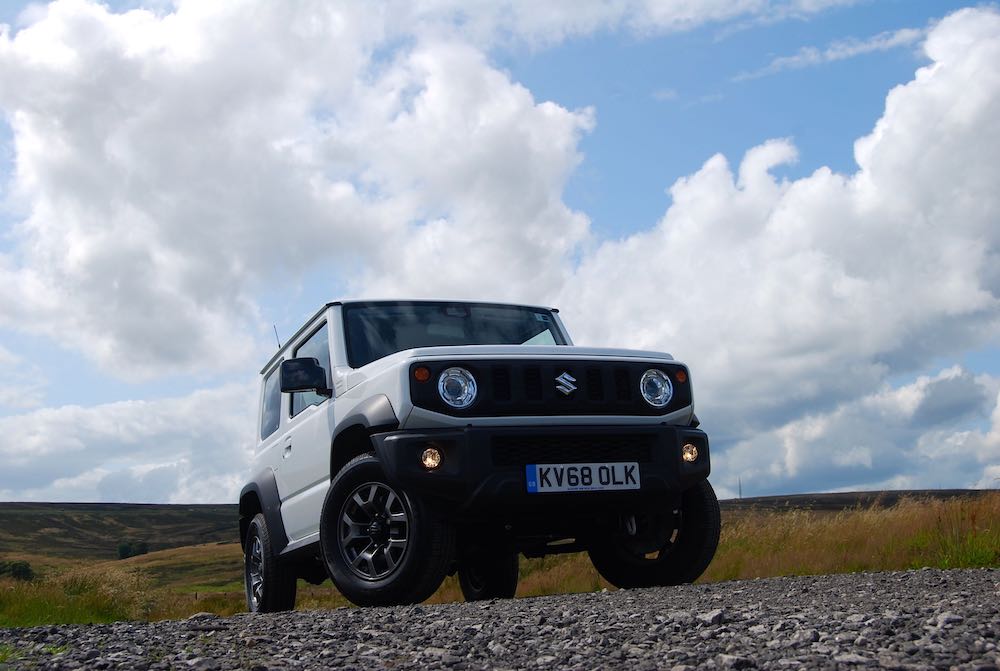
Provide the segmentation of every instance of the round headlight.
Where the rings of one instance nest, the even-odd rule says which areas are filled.
[[[651,406],[658,408],[663,408],[670,402],[673,392],[671,381],[665,373],[656,369],[650,369],[643,374],[640,380],[640,390],[643,397]]]
[[[477,385],[475,379],[469,371],[459,367],[451,367],[442,372],[438,381],[438,391],[443,401],[456,409],[463,409],[469,407],[475,400],[477,393]]]

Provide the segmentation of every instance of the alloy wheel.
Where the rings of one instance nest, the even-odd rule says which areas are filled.
[[[263,586],[264,582],[263,571],[263,546],[259,536],[254,535],[252,539],[248,560],[248,571],[249,593],[251,604],[251,610],[258,611],[263,597]]]
[[[380,580],[394,572],[400,564],[407,550],[410,527],[408,510],[400,496],[388,485],[378,482],[368,482],[357,487],[346,500],[342,507],[340,516],[339,545],[350,569],[360,578],[370,581]]]

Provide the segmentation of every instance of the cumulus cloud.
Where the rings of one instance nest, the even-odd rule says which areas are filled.
[[[314,263],[318,250],[371,239],[379,233],[376,220],[362,227],[356,190],[336,179],[324,179],[298,148],[316,131],[315,107],[350,92],[361,64],[367,62],[368,22],[343,9],[296,15],[289,6],[264,3],[250,11],[239,3],[184,3],[176,12],[162,17],[144,10],[112,15],[105,7],[81,0],[67,0],[49,5],[45,18],[15,33],[0,34],[0,101],[13,131],[17,165],[10,193],[30,215],[13,230],[16,251],[0,258],[0,322],[39,332],[80,350],[109,369],[139,374],[189,369],[211,362],[223,367],[243,363],[254,348],[255,305],[251,291],[260,273]]]
[[[370,257],[369,267],[352,286],[364,295],[395,295],[401,291],[425,295],[495,296],[503,299],[527,295],[534,290],[559,286],[568,274],[570,253],[588,236],[589,222],[584,215],[571,211],[560,198],[564,184],[580,159],[576,146],[580,135],[594,125],[591,111],[570,112],[553,103],[536,103],[528,91],[486,64],[483,56],[467,47],[452,44],[416,51],[392,73],[395,89],[401,77],[421,86],[405,110],[391,104],[382,123],[374,124],[372,134],[357,138],[359,151],[363,146],[374,166],[370,175],[384,192],[405,200],[421,215],[422,223],[399,230],[399,245],[385,245]]]
[[[793,141],[777,138],[750,149],[735,166],[720,154],[671,187],[672,205],[653,227],[619,241],[595,240],[585,215],[565,206],[562,189],[580,160],[579,139],[595,127],[597,113],[537,100],[466,37],[483,33],[490,45],[511,35],[541,43],[604,28],[672,30],[733,17],[793,16],[826,9],[834,2],[614,3],[576,5],[429,3],[376,5],[180,2],[173,11],[115,13],[86,0],[59,0],[25,29],[0,33],[0,102],[12,130],[16,163],[10,197],[27,216],[12,229],[13,248],[0,253],[0,326],[22,328],[78,349],[107,370],[154,374],[258,364],[265,330],[256,298],[278,277],[286,284],[313,268],[331,266],[357,294],[473,296],[558,304],[578,343],[666,349],[692,364],[701,417],[716,443],[717,471],[724,484],[745,473],[761,491],[823,482],[825,488],[919,480],[919,473],[892,463],[888,454],[933,464],[939,445],[978,455],[935,470],[946,485],[988,480],[996,464],[996,411],[984,432],[966,424],[986,421],[997,382],[954,368],[894,389],[885,382],[997,340],[1000,330],[1000,241],[997,155],[1000,145],[1000,14],[991,8],[957,12],[930,29],[924,47],[929,64],[888,95],[883,116],[855,146],[857,172],[843,175],[824,168],[798,180],[779,179],[776,169],[797,159]],[[253,428],[250,387],[239,385],[170,400],[39,410],[0,420],[0,453],[11,466],[0,481],[0,496],[45,499],[143,497],[147,500],[215,500],[237,488]]]
[[[886,385],[865,397],[843,402],[830,411],[815,413],[737,441],[714,466],[714,482],[724,494],[734,495],[738,478],[742,483],[744,493],[897,488],[982,487],[1000,459],[1000,378],[975,375],[956,366],[896,388]],[[987,429],[966,429],[968,419],[985,424]]]
[[[378,4],[191,2],[117,14],[90,0],[59,0],[24,15],[21,29],[0,32],[0,102],[12,131],[16,167],[9,191],[16,210],[28,213],[12,230],[13,249],[0,255],[0,324],[43,334],[94,359],[104,370],[133,377],[243,367],[259,358],[267,327],[255,299],[275,277],[293,281],[318,267],[349,268],[362,277],[352,288],[391,292],[397,267],[420,276],[416,293],[440,292],[508,298],[551,292],[565,280],[579,248],[589,240],[589,222],[560,199],[566,179],[579,161],[578,140],[594,126],[594,113],[540,101],[492,65],[477,45],[510,38],[547,43],[598,30],[674,31],[737,17],[813,15],[841,2],[772,1],[679,3],[632,1],[556,4],[427,2]],[[447,249],[463,262],[437,266],[453,272],[426,273],[424,259]],[[492,268],[489,276],[464,271],[466,265]]]
[[[246,475],[241,466],[247,464],[253,445],[256,408],[252,407],[252,385],[230,385],[222,388],[196,392],[185,397],[153,401],[128,401],[85,408],[76,406],[41,409],[25,414],[0,418],[0,457],[5,465],[0,475],[0,499],[59,501],[88,500],[149,502],[234,501]]]
[[[924,433],[928,425],[981,412],[982,392],[965,378],[946,377],[920,390],[920,406],[902,420],[875,431],[874,421],[853,428],[850,411],[892,377],[997,341],[1000,331],[1000,246],[998,168],[993,158],[1000,150],[1000,15],[993,10],[965,10],[945,19],[930,32],[924,49],[932,64],[920,69],[912,81],[889,92],[883,117],[854,147],[859,170],[846,176],[823,168],[800,180],[778,180],[772,169],[797,158],[791,141],[775,140],[749,150],[735,171],[723,156],[712,157],[696,174],[680,180],[669,190],[674,202],[656,228],[604,245],[583,260],[557,299],[579,342],[609,343],[626,341],[645,348],[667,347],[692,363],[702,405],[699,414],[722,446],[737,445],[720,460],[720,473],[751,471],[761,488],[820,482],[829,487],[875,485],[906,469],[901,462],[880,455],[897,455],[906,441],[941,442],[941,435]],[[965,486],[976,479],[959,469],[928,467],[937,452],[931,449],[919,462],[931,478],[910,477],[907,481]],[[869,442],[827,440],[838,412],[850,417],[836,422],[851,434],[872,430]]]
[[[293,278],[321,263],[363,268],[372,282],[398,263],[427,263],[409,250],[438,254],[444,244],[474,263],[486,248],[508,252],[491,280],[493,289],[514,282],[532,268],[551,268],[550,287],[561,279],[567,253],[587,235],[588,221],[560,201],[562,186],[579,159],[576,141],[593,125],[593,114],[538,102],[474,48],[442,38],[416,44],[380,60],[371,53],[385,36],[378,7],[371,5],[240,3],[184,3],[165,17],[139,10],[118,15],[85,0],[62,0],[49,6],[45,18],[15,33],[0,34],[0,100],[13,130],[17,164],[11,193],[30,215],[14,228],[15,251],[0,257],[0,323],[42,333],[85,354],[108,370],[136,375],[245,366],[256,358],[264,329],[254,297],[268,279]],[[438,277],[447,288],[469,276],[455,263],[456,275]],[[401,246],[384,242],[412,239],[406,255]]]
[[[673,203],[657,226],[620,241],[607,242],[582,261],[557,298],[580,342],[627,342],[644,347],[668,347],[694,364],[704,412],[725,432],[740,433],[770,428],[812,409],[869,393],[890,374],[918,370],[929,361],[997,341],[1000,330],[1000,246],[998,168],[992,158],[1000,149],[1000,13],[971,10],[952,15],[932,30],[925,48],[932,63],[918,71],[914,80],[893,90],[872,133],[856,142],[857,173],[845,175],[823,168],[800,180],[780,180],[772,169],[797,158],[793,144],[778,139],[749,150],[735,171],[723,156],[711,157],[697,173],[679,181],[670,189]]]

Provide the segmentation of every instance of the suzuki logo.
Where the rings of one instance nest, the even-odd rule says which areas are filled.
[[[567,372],[564,372],[555,378],[556,384],[556,389],[565,395],[568,396],[578,388],[575,384],[576,379]]]

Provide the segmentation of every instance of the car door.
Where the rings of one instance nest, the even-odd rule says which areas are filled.
[[[283,419],[288,423],[283,440],[282,457],[277,473],[282,496],[282,513],[286,530],[292,543],[318,532],[319,517],[330,479],[329,471],[331,440],[334,422],[334,398],[310,391],[285,394],[288,399]],[[326,372],[328,388],[332,388],[328,322],[324,320],[306,333],[292,351],[292,358],[316,358]]]
[[[279,497],[283,497],[284,493],[277,475],[281,464],[284,447],[290,437],[286,435],[287,425],[281,420],[285,414],[283,405],[287,402],[280,390],[280,374],[279,369],[282,358],[273,361],[273,365],[262,373],[259,395],[258,436],[258,447],[254,462],[253,476],[260,477],[269,470],[275,476]],[[283,546],[287,538],[275,539],[276,545]]]

